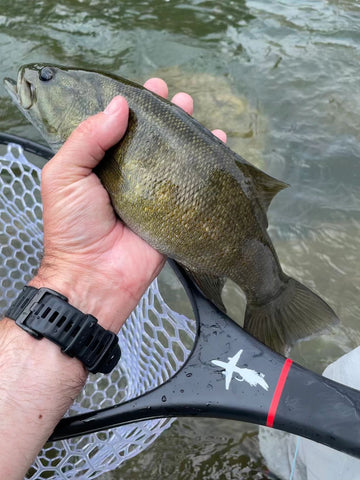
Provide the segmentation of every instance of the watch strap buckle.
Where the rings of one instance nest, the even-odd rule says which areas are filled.
[[[48,288],[43,287],[39,289],[32,287],[25,286],[22,290],[22,294],[17,298],[5,314],[9,318],[15,320],[16,324],[26,331],[36,339],[41,339],[43,335],[26,324],[26,321],[31,314],[35,312],[37,307],[42,299],[47,294],[55,295],[65,301],[68,299],[63,295]]]

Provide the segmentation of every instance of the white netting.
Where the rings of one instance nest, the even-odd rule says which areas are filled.
[[[188,356],[194,339],[194,325],[192,321],[170,309],[163,300],[155,280],[119,334],[122,356],[118,366],[110,375],[90,375],[84,391],[70,410],[69,415],[90,410],[95,410],[131,399],[161,384],[178,370]],[[4,312],[22,287],[34,275],[42,256],[42,213],[40,193],[40,170],[26,159],[22,148],[15,144],[9,144],[4,155],[0,156],[0,179],[1,183],[0,202],[0,314]],[[94,478],[119,466],[123,461],[136,455],[149,446],[174,420],[160,419],[141,422],[69,440],[49,443],[44,447],[27,475],[27,479],[53,479]]]

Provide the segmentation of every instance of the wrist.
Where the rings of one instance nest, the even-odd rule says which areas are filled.
[[[85,269],[75,266],[69,266],[65,265],[55,268],[42,265],[37,274],[29,283],[29,285],[38,288],[44,287],[49,288],[67,297],[69,303],[83,313],[93,315],[101,326],[116,333],[119,331],[120,327],[126,319],[122,317],[114,304],[114,292],[111,292],[107,285],[104,285],[90,269]],[[121,325],[119,325],[119,314],[121,318]]]
[[[54,258],[46,254],[37,274],[28,284],[36,288],[47,287],[67,297],[70,304],[84,313],[93,315],[102,327],[113,332],[118,333],[123,324],[140,300],[147,287],[160,271],[166,259],[162,258],[157,263],[156,268],[135,268],[130,264],[123,268],[116,270],[112,267],[113,274],[109,276],[109,270],[106,266],[110,260],[103,261],[104,268],[92,268],[93,262],[85,261],[75,261],[73,257]],[[146,256],[143,261],[146,265]]]

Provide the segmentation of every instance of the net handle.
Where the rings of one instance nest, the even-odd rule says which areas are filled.
[[[255,339],[207,300],[177,264],[170,260],[171,266],[185,287],[193,305],[198,325],[198,335],[193,349],[187,361],[175,375],[157,388],[123,404],[61,420],[50,440],[58,440],[143,420],[165,417],[198,416],[239,420],[275,428],[305,437],[356,457],[360,459],[360,392],[319,375],[276,353]]]

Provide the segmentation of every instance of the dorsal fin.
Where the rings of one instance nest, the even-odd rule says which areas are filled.
[[[239,162],[238,167],[243,171],[247,171],[253,180],[254,187],[255,187],[259,202],[266,213],[272,200],[277,193],[285,188],[287,188],[289,185],[267,174],[261,170],[257,168],[248,162],[244,163]]]

